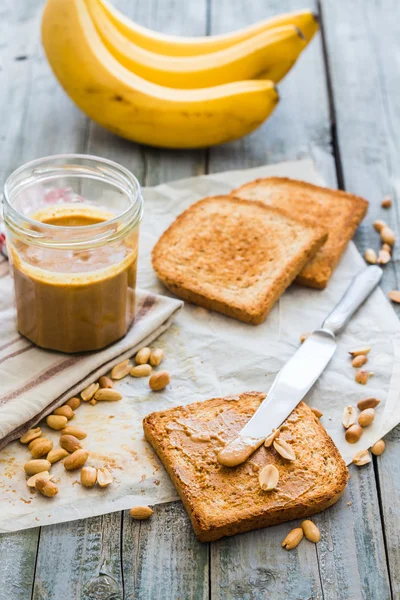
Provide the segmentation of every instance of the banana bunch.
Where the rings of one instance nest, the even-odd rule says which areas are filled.
[[[172,148],[199,148],[230,141],[250,133],[269,117],[280,99],[275,85],[288,72],[318,29],[317,21],[309,10],[277,16],[230,34],[198,38],[184,38],[158,34],[138,25],[124,16],[105,0],[47,0],[42,20],[42,39],[47,58],[58,80],[75,103],[91,118],[107,129],[125,138],[148,145]]]

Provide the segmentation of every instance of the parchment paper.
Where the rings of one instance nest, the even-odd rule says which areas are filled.
[[[186,303],[173,325],[156,343],[165,349],[166,357],[162,366],[172,374],[171,385],[162,392],[149,394],[146,379],[125,380],[116,386],[125,394],[123,400],[116,403],[99,403],[94,407],[84,404],[78,409],[73,424],[87,430],[88,436],[83,443],[91,452],[90,464],[109,467],[115,479],[110,488],[86,490],[81,487],[76,473],[66,473],[61,463],[54,465],[52,471],[59,480],[60,494],[51,500],[30,492],[26,486],[22,468],[30,456],[26,448],[17,442],[8,445],[0,454],[0,533],[92,516],[131,507],[136,504],[154,504],[176,499],[177,495],[163,468],[143,438],[141,419],[150,412],[213,397],[249,390],[268,391],[277,372],[298,347],[300,333],[316,329],[338,301],[353,277],[365,265],[354,245],[350,244],[327,289],[320,291],[293,286],[282,296],[264,324],[257,327],[250,326]],[[382,291],[378,288],[338,338],[338,349],[333,359],[306,399],[309,404],[323,410],[322,422],[334,440],[347,463],[359,449],[367,448],[400,422],[399,394],[400,390],[400,327],[398,319]],[[139,286],[158,293],[168,293],[157,280],[151,267],[150,252],[159,236],[180,212],[203,196],[229,192],[232,188],[258,177],[281,175],[321,184],[311,161],[298,161],[254,169],[193,178],[145,189],[145,218],[142,226]],[[352,446],[345,442],[341,418],[344,407],[367,396],[375,396],[381,399],[373,425],[365,430],[360,442]],[[372,345],[367,368],[375,373],[365,387],[356,383],[347,350],[363,344]],[[59,436],[45,427],[46,434],[56,442]]]

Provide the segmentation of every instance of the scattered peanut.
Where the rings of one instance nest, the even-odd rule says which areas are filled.
[[[362,435],[363,431],[362,427],[358,424],[357,423],[352,425],[346,430],[345,434],[345,438],[347,442],[353,444],[357,442],[358,442]]]
[[[388,296],[391,301],[396,303],[400,303],[400,291],[395,290],[388,292]]]
[[[96,392],[95,397],[96,401],[118,401],[122,399],[122,394],[116,390],[108,388],[104,388],[100,389]]]
[[[282,439],[278,438],[273,441],[273,446],[276,451],[283,458],[290,461],[293,461],[297,458],[293,449],[287,442]]]
[[[373,374],[374,373],[370,372],[361,369],[356,371],[355,377],[355,381],[360,384],[365,385]]]
[[[391,259],[391,254],[385,250],[381,249],[379,252],[379,253],[377,261],[378,264],[383,265],[389,263]]]
[[[46,422],[48,426],[52,429],[56,430],[60,430],[64,428],[66,425],[68,420],[67,417],[60,415],[51,415],[46,418]]]
[[[53,497],[58,494],[58,488],[56,484],[46,478],[38,478],[35,483],[35,489],[43,495],[47,497]]]
[[[298,545],[301,541],[303,538],[303,529],[300,527],[294,529],[287,535],[282,543],[282,547],[283,547],[287,550],[289,550],[293,549],[298,546]]]
[[[379,440],[371,447],[371,451],[375,456],[379,456],[384,452],[385,448],[385,443],[383,439]]]
[[[135,357],[135,360],[136,364],[146,364],[149,360],[151,353],[151,349],[147,347],[143,347],[143,348],[139,350]]]
[[[383,243],[381,249],[389,253],[390,255],[392,252],[392,248],[389,244],[385,243]]]
[[[26,481],[26,485],[29,487],[35,487],[36,480],[39,479],[50,479],[50,474],[47,470],[42,472],[36,473],[36,474],[32,476]]]
[[[380,233],[383,228],[388,226],[387,225],[383,220],[376,220],[373,224],[374,229],[379,233]]]
[[[83,447],[82,446],[79,439],[74,436],[69,434],[66,434],[61,436],[59,442],[61,447],[69,452],[73,453],[74,452],[79,449]]]
[[[375,398],[367,398],[360,400],[357,404],[357,408],[361,411],[362,411],[369,408],[376,408],[380,402],[381,401]]]
[[[381,203],[381,207],[384,208],[390,208],[392,205],[392,200],[391,196],[387,195],[382,199]]]
[[[386,243],[392,246],[395,244],[395,235],[393,231],[387,226],[386,226],[381,229],[380,234],[382,242]]]
[[[310,520],[306,520],[302,522],[301,526],[305,536],[308,540],[314,543],[318,543],[320,540],[320,532],[317,526]]]
[[[34,459],[40,458],[46,454],[50,452],[53,446],[53,442],[45,438],[38,438],[29,444],[29,449]]]
[[[89,403],[91,406],[95,406],[97,404],[97,400],[93,398],[89,401]]]
[[[264,442],[264,446],[267,448],[271,447],[273,443],[273,442],[280,434],[280,430],[278,429],[274,429],[266,438]]]
[[[39,473],[39,472],[50,471],[51,464],[48,460],[44,459],[35,459],[27,462],[24,466],[25,473],[30,476]]]
[[[84,389],[81,393],[81,397],[83,401],[87,401],[91,400],[99,388],[100,387],[98,383],[92,383]]]
[[[78,449],[67,457],[65,458],[64,463],[64,468],[68,471],[76,470],[80,468],[84,465],[87,460],[89,456],[88,450]]]
[[[53,464],[64,458],[68,456],[68,452],[66,449],[59,447],[52,449],[48,454],[46,458],[52,464]]]
[[[342,423],[344,428],[347,429],[356,423],[357,417],[356,411],[354,407],[350,405],[346,406],[343,412],[342,419]]]
[[[364,256],[365,260],[370,264],[376,264],[377,260],[377,255],[374,249],[369,248],[365,250]]]
[[[83,486],[88,488],[92,488],[96,483],[97,479],[97,470],[93,467],[88,466],[90,467],[83,467],[80,473],[80,481]]]
[[[40,427],[35,427],[37,428],[30,429],[24,434],[22,436],[19,441],[23,444],[28,444],[35,439],[40,437],[42,433]]]
[[[75,414],[71,407],[66,405],[65,405],[58,408],[53,411],[53,415],[59,415],[64,416],[69,420],[73,418]]]
[[[279,478],[279,471],[274,465],[270,464],[264,467],[259,473],[259,482],[260,486],[263,491],[269,491],[273,490],[277,486]]]
[[[353,463],[357,466],[362,466],[371,462],[371,457],[368,451],[368,450],[363,449],[365,450],[361,450],[355,454],[352,460]]]
[[[365,364],[368,360],[367,356],[363,355],[358,355],[352,359],[352,366],[355,368],[359,368]]]
[[[144,520],[149,518],[153,514],[153,510],[148,506],[138,506],[130,509],[129,513],[132,518],[138,520]]]
[[[373,421],[375,417],[375,411],[373,408],[369,408],[364,410],[360,413],[358,418],[358,422],[361,427],[368,427]]]
[[[304,343],[304,342],[311,334],[311,332],[305,332],[307,333],[302,333],[300,336],[300,342],[303,343]]]
[[[165,388],[170,382],[170,374],[166,371],[159,371],[152,374],[149,380],[149,384],[150,388],[154,391],[159,391]]]
[[[100,376],[99,382],[100,388],[113,388],[113,384],[112,380],[109,377],[103,376],[101,378]]]
[[[161,348],[156,348],[151,351],[151,352],[149,360],[150,365],[154,367],[159,365],[162,361],[164,357],[164,352]]]
[[[323,416],[323,412],[317,408],[313,407],[311,407],[311,410],[315,416],[319,419]]]
[[[130,375],[137,378],[144,377],[146,377],[150,375],[152,371],[152,366],[148,364],[140,364],[142,365],[137,365],[130,370]]]
[[[128,358],[120,363],[113,367],[112,371],[111,372],[111,378],[114,380],[119,380],[123,378],[128,375],[132,367],[131,363],[130,362]]]
[[[364,347],[360,347],[360,348],[349,351],[349,353],[353,358],[360,355],[366,355],[370,352],[371,348],[372,347],[366,346]]]
[[[79,398],[75,397],[70,398],[65,404],[69,406],[70,406],[71,409],[75,411],[80,405],[81,402]]]
[[[76,427],[72,426],[68,426],[61,431],[62,435],[69,435],[73,436],[79,440],[85,439],[87,436],[86,432]]]
[[[111,474],[107,468],[103,467],[104,468],[97,469],[97,481],[98,485],[102,488],[106,487],[112,483],[113,479],[112,475]]]

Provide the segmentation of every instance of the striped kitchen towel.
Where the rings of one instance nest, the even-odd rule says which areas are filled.
[[[15,309],[13,303],[13,283],[9,274],[8,261],[0,254],[0,445],[0,449],[13,440],[19,437],[57,407],[111,369],[114,365],[131,356],[141,347],[150,343],[169,327],[176,313],[183,305],[182,301],[137,290],[137,310],[134,323],[124,338],[106,349],[98,352],[70,355],[43,350],[35,346],[17,333],[15,322]]]

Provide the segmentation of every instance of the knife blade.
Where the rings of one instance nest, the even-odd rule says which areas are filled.
[[[220,451],[217,458],[219,463],[229,467],[236,466],[244,462],[263,443],[265,439],[273,430],[278,428],[307,393],[324,370],[335,352],[337,345],[335,336],[343,329],[353,315],[368,297],[381,280],[382,270],[376,266],[371,266],[366,268],[355,277],[338,304],[324,321],[321,328],[313,332],[287,362],[276,377],[266,398],[239,434]]]

